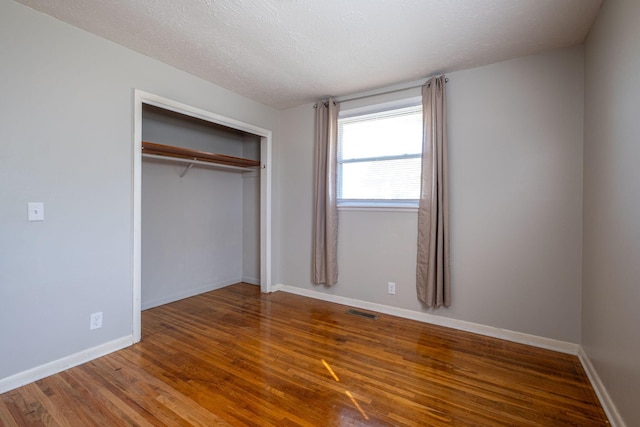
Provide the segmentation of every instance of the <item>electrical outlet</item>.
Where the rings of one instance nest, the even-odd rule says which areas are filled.
[[[97,329],[102,327],[102,312],[97,312],[99,313],[95,313],[91,314],[90,321],[90,330],[92,330]]]
[[[28,221],[44,221],[44,203],[40,202],[28,202]]]
[[[388,282],[388,294],[390,294],[395,295],[396,291],[396,283],[394,282]]]

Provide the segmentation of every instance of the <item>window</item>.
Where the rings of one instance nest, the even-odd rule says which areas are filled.
[[[389,207],[417,207],[420,191],[422,140],[422,105],[408,105],[402,107],[388,108],[382,111],[359,113],[347,110],[338,118],[338,206]]]

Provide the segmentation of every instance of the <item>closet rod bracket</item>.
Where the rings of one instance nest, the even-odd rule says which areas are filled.
[[[186,166],[182,172],[179,174],[180,178],[183,178],[193,166],[195,164],[191,163],[190,164]]]

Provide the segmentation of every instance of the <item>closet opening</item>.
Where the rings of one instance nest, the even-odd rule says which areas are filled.
[[[137,90],[135,96],[134,145],[134,257],[133,334],[135,343],[141,338],[141,310],[154,307],[240,282],[259,285],[262,292],[271,292],[270,257],[271,131]]]

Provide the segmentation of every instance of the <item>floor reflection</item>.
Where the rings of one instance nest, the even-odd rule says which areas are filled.
[[[369,420],[369,418],[365,411],[362,408],[355,398],[349,390],[345,390],[344,392],[349,398],[357,410],[358,410],[365,420]],[[340,382],[339,378],[331,367],[328,362],[321,358],[321,362],[336,382]]]

